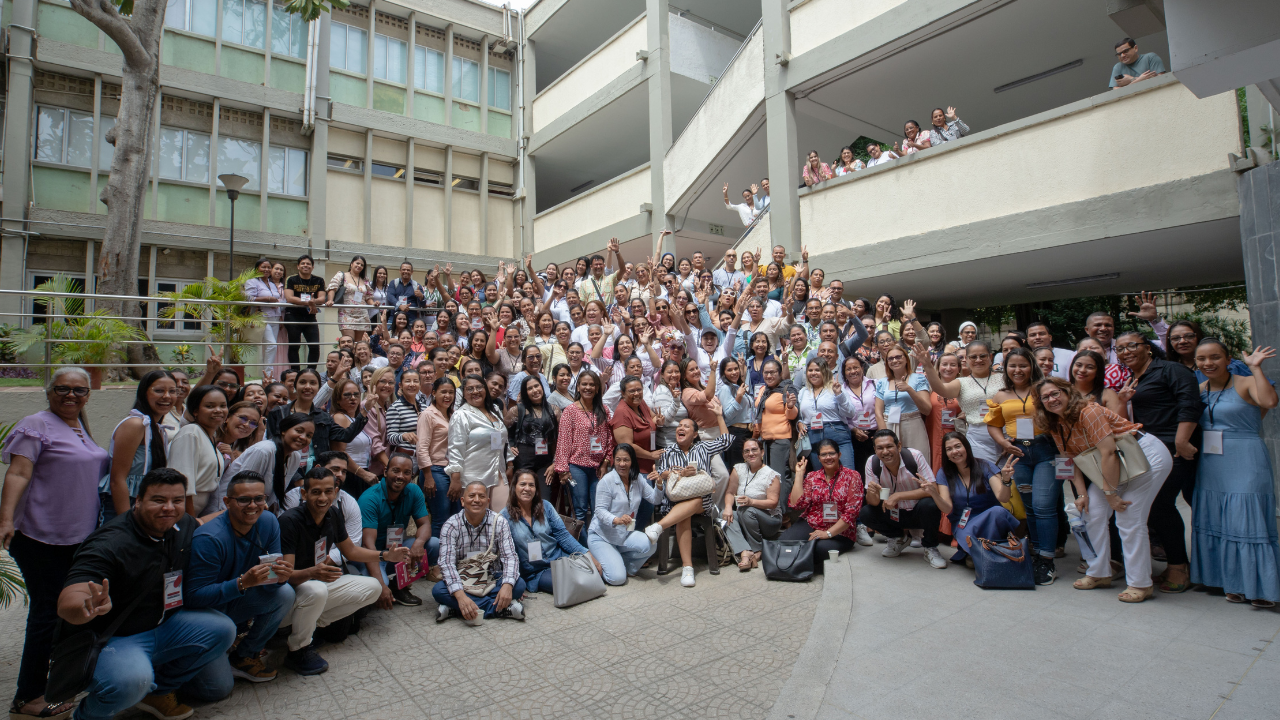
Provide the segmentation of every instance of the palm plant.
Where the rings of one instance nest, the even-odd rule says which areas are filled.
[[[256,268],[249,268],[243,274],[230,282],[207,276],[202,283],[188,285],[179,291],[158,294],[173,305],[161,309],[160,316],[170,320],[182,314],[190,317],[213,320],[205,325],[205,341],[225,344],[224,361],[230,364],[243,363],[249,346],[245,344],[247,332],[262,325],[263,321],[257,309],[250,305],[238,304],[250,300],[243,292],[244,283],[258,275]],[[229,304],[188,302],[194,300],[209,300],[225,302]]]
[[[14,560],[6,553],[0,556],[0,607],[7,608],[16,598],[21,597],[25,606],[28,602],[25,582]],[[0,444],[2,444],[16,425],[16,421],[0,426]]]
[[[43,303],[50,313],[43,326],[34,325],[28,328],[13,331],[5,346],[11,353],[22,354],[35,347],[43,345],[47,339],[65,342],[53,342],[50,355],[55,363],[104,366],[119,362],[124,358],[126,341],[146,340],[145,332],[124,320],[114,319],[107,310],[85,311],[83,297],[37,296],[33,297],[36,303]],[[37,292],[84,294],[80,281],[59,274],[36,287]]]

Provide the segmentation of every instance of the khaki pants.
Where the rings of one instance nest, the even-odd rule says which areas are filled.
[[[288,638],[288,650],[293,651],[310,644],[316,627],[323,627],[352,614],[361,608],[374,603],[381,595],[381,584],[377,579],[362,576],[344,575],[330,583],[317,580],[307,581],[295,587],[296,598],[293,607],[288,616],[280,623],[282,627],[292,625],[292,631]]]

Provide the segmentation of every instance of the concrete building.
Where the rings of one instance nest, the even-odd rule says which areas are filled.
[[[262,254],[288,265],[304,252],[317,257],[317,274],[328,278],[356,253],[392,271],[406,258],[420,268],[448,262],[492,276],[500,259],[515,258],[520,248],[518,15],[476,0],[375,0],[325,14],[310,25],[261,0],[169,0],[161,49],[161,93],[152,142],[156,152],[146,201],[139,292],[175,290],[209,275],[227,278],[229,203],[216,175],[233,172],[251,179],[236,205],[235,269],[241,272]],[[5,79],[3,239],[0,243],[0,288],[31,288],[57,271],[81,279],[93,276],[106,207],[99,202],[114,148],[103,139],[118,114],[121,56],[115,44],[62,0],[17,0],[4,5],[9,72]],[[156,339],[199,338],[195,325],[160,323],[150,326]],[[11,296],[0,300],[6,312],[18,312],[19,302]]]

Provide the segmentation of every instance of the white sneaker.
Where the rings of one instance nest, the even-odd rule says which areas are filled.
[[[684,587],[695,587],[695,577],[694,568],[690,566],[686,566],[682,567],[681,584]]]
[[[450,607],[443,605],[438,606],[436,621],[438,623],[442,623],[447,619],[455,615],[455,614]]]
[[[649,539],[652,547],[658,543],[664,529],[659,523],[653,523],[645,529],[644,533]]]
[[[941,555],[936,547],[933,547],[924,549],[924,557],[934,569],[946,569],[948,562]]]
[[[890,539],[886,547],[882,552],[882,556],[888,558],[898,557],[907,546],[909,542],[908,536],[904,535],[898,538]]]
[[[875,542],[883,544],[889,541],[888,537],[881,533],[877,533],[874,537]]]
[[[506,609],[500,615],[501,618],[525,621],[524,607],[520,601],[512,600]]]
[[[919,538],[912,538],[910,543],[910,547],[915,548],[922,548],[922,540]]]
[[[857,525],[857,536],[856,541],[859,546],[872,546],[874,543],[866,527],[862,525]]]

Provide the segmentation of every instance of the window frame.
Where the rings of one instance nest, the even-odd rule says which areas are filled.
[[[267,196],[273,195],[288,198],[309,199],[309,186],[310,152],[306,149],[283,145],[269,145],[267,159],[268,168],[267,187]],[[270,174],[271,162],[270,155],[273,150],[283,151],[285,158],[285,166],[282,178],[282,190],[272,190]],[[295,153],[301,153],[303,166],[302,170],[303,188],[302,194],[295,194],[288,191],[289,183],[288,179],[291,175],[292,158]]]
[[[415,68],[414,77],[415,83],[413,90],[444,98],[445,70],[445,53],[426,46],[414,44],[414,58]],[[439,89],[431,89],[427,84],[428,53],[434,53],[439,59],[440,72],[438,73]],[[417,58],[419,49],[423,50],[423,60],[422,71],[418,73]],[[423,85],[417,85],[420,81]]]
[[[452,84],[457,86],[452,88],[454,101],[474,105],[480,107],[480,86],[481,82],[480,73],[480,63],[454,54],[453,59],[453,65]],[[463,90],[462,81],[467,62],[475,67],[475,90],[476,100],[471,100],[463,97],[461,91]]]
[[[403,87],[407,85],[408,76],[407,60],[408,62],[407,42],[382,33],[375,32],[373,49],[374,59],[373,76],[375,80]],[[391,65],[390,61],[393,44],[398,44],[400,49],[400,78],[389,78]],[[378,75],[378,67],[379,59],[383,65],[385,76]],[[378,46],[380,40],[383,47],[380,59]]]
[[[508,114],[512,113],[511,84],[511,72],[502,68],[488,67],[489,75],[487,87],[489,93],[493,95],[492,99],[488,98],[488,108],[494,110]],[[496,85],[495,81],[499,72],[507,76],[507,93],[500,95],[496,90]],[[498,106],[492,101],[500,97],[506,102],[506,107]]]
[[[330,39],[330,69],[364,78],[368,76],[369,68],[367,67],[368,33],[367,29],[339,21],[332,21]],[[365,53],[360,55],[361,66],[366,66],[361,70],[354,70],[346,67],[346,62],[350,55],[350,37],[353,30],[364,37]],[[344,37],[343,46],[343,65],[335,65],[332,50],[332,36],[335,29],[339,27],[343,28]]]
[[[194,180],[187,177],[190,166],[189,158],[190,138],[192,134],[202,136],[208,143],[211,158],[216,149],[213,145],[212,134],[181,128],[161,125],[161,132],[167,131],[182,133],[181,148],[181,177],[177,178],[167,177],[160,174],[159,146],[157,146],[156,176],[159,182],[174,184],[181,184],[207,188],[210,182],[211,164],[206,164],[205,170],[206,178],[202,180]]]

